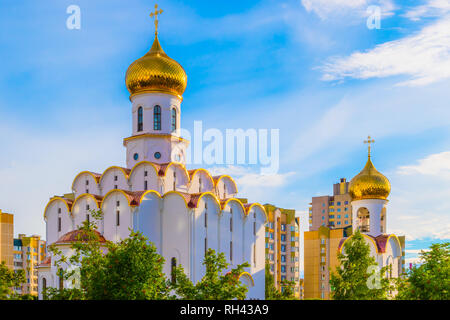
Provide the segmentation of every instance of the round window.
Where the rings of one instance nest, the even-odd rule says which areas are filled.
[[[154,155],[154,156],[156,159],[160,159],[161,157],[161,156],[160,152],[156,152]]]
[[[137,161],[139,157],[138,153],[135,153],[133,156],[134,160]]]

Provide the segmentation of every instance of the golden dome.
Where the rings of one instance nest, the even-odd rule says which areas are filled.
[[[185,90],[187,83],[187,76],[181,65],[174,60],[167,56],[161,47],[156,33],[155,39],[149,52],[142,57],[133,62],[129,67],[126,74],[126,85],[128,90],[132,96],[142,93],[151,92],[160,92],[172,94],[181,97]]]
[[[352,200],[373,199],[381,199],[385,200],[389,196],[391,187],[388,179],[384,175],[377,171],[371,161],[369,153],[368,161],[362,171],[351,180],[349,187],[349,192]]]

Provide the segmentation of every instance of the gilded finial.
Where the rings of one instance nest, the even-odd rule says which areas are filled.
[[[372,140],[370,134],[368,137],[368,140],[363,140],[365,141],[363,142],[368,144],[368,156],[370,159],[371,153],[371,143],[374,143],[375,141],[373,138]]]
[[[162,9],[158,10],[158,6],[159,5],[155,4],[155,12],[151,12],[150,15],[151,18],[155,18],[154,22],[155,24],[155,35],[159,34],[158,33],[158,15],[160,15],[164,12],[163,11]]]

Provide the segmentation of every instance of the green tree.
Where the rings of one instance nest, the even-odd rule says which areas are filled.
[[[266,262],[265,267],[265,299],[268,300],[280,300],[281,296],[280,292],[276,289],[275,284],[274,277],[271,273],[270,270],[270,266],[268,262]]]
[[[60,269],[60,275],[65,280],[73,280],[74,287],[62,289],[48,288],[45,293],[46,299],[66,299],[127,300],[170,299],[170,284],[163,273],[164,258],[158,254],[154,245],[148,242],[146,238],[138,232],[131,232],[129,237],[116,243],[108,241],[104,242],[99,242],[99,235],[96,231],[95,222],[85,221],[80,228],[79,239],[71,245],[74,253],[71,257],[64,256],[54,245],[50,249],[54,255],[59,257],[56,263]],[[93,221],[98,220],[102,215],[101,211],[92,211]],[[79,267],[68,270],[69,265]]]
[[[270,273],[270,267],[268,262],[266,262],[265,269],[265,300],[293,300],[297,299],[295,296],[294,290],[295,286],[295,282],[285,280],[281,281],[280,285],[283,289],[282,288],[281,293],[275,286],[274,276]]]
[[[12,288],[21,286],[26,280],[24,270],[19,270],[15,271],[8,268],[3,260],[0,265],[0,300],[13,299],[20,299],[20,296],[13,292]]]
[[[389,279],[385,277],[387,267],[379,268],[374,257],[370,257],[370,247],[365,242],[364,238],[358,229],[353,236],[345,243],[344,248],[345,255],[340,253],[338,254],[338,258],[340,265],[336,268],[336,272],[331,274],[330,284],[332,289],[332,298],[336,300],[380,300],[387,299],[389,292],[392,288]]]
[[[184,269],[181,265],[174,268],[175,277],[172,286],[179,298],[191,300],[218,300],[245,299],[248,289],[239,279],[245,268],[250,266],[247,262],[239,265],[226,274],[222,274],[229,266],[223,252],[218,254],[212,249],[207,249],[203,263],[206,268],[206,272],[203,278],[194,285],[184,272]]]
[[[398,280],[398,293],[396,298],[402,300],[450,300],[450,243],[446,242],[441,244],[432,244],[429,251],[421,251],[419,257],[422,263],[419,265],[414,265],[406,274],[406,275]]]

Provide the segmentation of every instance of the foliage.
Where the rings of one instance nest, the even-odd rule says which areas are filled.
[[[194,285],[190,279],[186,275],[181,265],[174,268],[175,278],[176,279],[172,285],[176,293],[181,299],[196,300],[220,300],[245,299],[248,289],[238,278],[243,273],[245,268],[250,266],[247,262],[237,266],[223,276],[224,270],[228,269],[229,265],[226,261],[223,251],[217,255],[214,249],[207,249],[203,263],[206,269],[206,272],[203,278]]]
[[[100,243],[95,222],[85,221],[79,230],[83,231],[79,234],[79,241],[74,242],[71,247],[75,253],[69,257],[64,256],[59,249],[52,245],[50,249],[54,257],[59,257],[56,262],[60,270],[60,274],[66,282],[72,280],[72,287],[60,289],[48,288],[45,293],[45,299],[68,299],[72,300],[83,299],[108,300],[124,300],[165,299],[169,298],[170,284],[166,279],[163,273],[164,258],[158,254],[154,245],[147,242],[147,239],[138,232],[131,232],[129,237],[116,243],[108,241]],[[101,216],[101,211],[92,211],[93,220],[99,220]],[[70,266],[78,266],[70,271]]]
[[[386,276],[387,267],[379,268],[374,257],[370,257],[370,247],[365,242],[364,238],[358,229],[353,236],[345,243],[344,248],[345,255],[340,253],[338,254],[338,258],[340,265],[336,268],[336,272],[331,273],[330,283],[332,290],[332,298],[336,300],[382,300],[388,298],[389,291],[393,289],[389,280]]]
[[[268,262],[266,262],[265,271],[265,300],[296,300],[294,292],[295,282],[283,280],[280,285],[284,289],[280,292],[275,286],[274,277],[270,271],[270,267]]]
[[[439,244],[432,244],[429,251],[422,251],[419,255],[422,264],[413,266],[404,277],[398,280],[398,293],[396,298],[402,300],[450,300],[450,242]]]
[[[9,269],[3,260],[0,265],[0,300],[13,299],[21,298],[13,292],[12,288],[16,287],[20,287],[26,280],[24,270],[18,270],[16,271]]]

